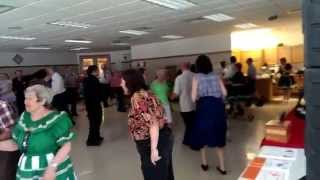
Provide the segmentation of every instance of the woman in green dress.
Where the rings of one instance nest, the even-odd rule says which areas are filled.
[[[50,110],[50,105],[53,95],[50,89],[40,85],[35,85],[28,88],[25,93],[25,100],[26,112],[23,113],[13,130],[12,135],[20,150],[23,153],[19,160],[16,178],[18,180],[75,180],[76,178],[72,163],[69,156],[71,149],[71,140],[75,137],[74,133],[70,131],[72,124],[68,116],[65,112],[58,112]]]

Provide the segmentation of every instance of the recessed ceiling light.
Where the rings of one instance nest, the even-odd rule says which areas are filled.
[[[120,33],[130,34],[135,35],[140,35],[138,36],[142,35],[145,35],[150,33],[145,31],[131,30],[122,30],[124,31],[120,31]]]
[[[44,47],[38,46],[40,47],[34,46],[30,46],[32,47],[27,47],[23,49],[30,50],[49,50],[52,48],[48,47]]]
[[[203,18],[204,18],[218,22],[220,22],[233,20],[236,18],[220,13],[218,14],[214,14],[206,16],[203,16]]]
[[[244,23],[246,24],[241,24],[235,25],[235,27],[243,29],[247,29],[254,28],[258,27],[258,25],[251,23]]]
[[[86,47],[80,47],[78,48],[73,48],[69,50],[74,51],[87,50],[91,48]]]
[[[50,22],[46,24],[61,26],[68,27],[83,28],[85,29],[93,26],[93,25],[82,23],[67,21],[58,21],[54,22]]]
[[[8,27],[9,30],[20,30],[24,29],[20,26],[11,26],[13,27]]]
[[[145,1],[158,5],[168,8],[176,10],[181,10],[190,8],[195,6],[197,5],[191,2],[192,1],[182,0],[145,0]]]
[[[162,38],[167,39],[178,39],[185,38],[183,36],[173,35],[164,35],[166,36],[162,36]]]
[[[2,35],[1,37],[0,35],[0,39],[16,40],[26,40],[27,41],[34,40],[37,38],[33,37],[29,37],[15,36],[10,36]]]
[[[88,44],[92,43],[92,41],[86,40],[65,40],[65,42],[72,43],[81,43]]]
[[[130,44],[129,43],[121,42],[115,42],[111,43],[111,45],[118,46],[130,46]]]

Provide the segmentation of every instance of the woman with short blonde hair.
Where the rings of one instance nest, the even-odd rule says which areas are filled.
[[[50,105],[53,98],[53,92],[48,88],[42,85],[35,85],[26,89],[25,96],[25,101],[26,111],[21,115],[19,120],[13,130],[12,137],[17,144],[21,152],[23,153],[18,164],[18,168],[16,178],[18,180],[26,179],[39,180],[75,180],[76,178],[71,161],[69,157],[69,154],[71,150],[71,141],[75,135],[71,130],[72,124],[68,116],[65,112],[60,112],[52,111]]]

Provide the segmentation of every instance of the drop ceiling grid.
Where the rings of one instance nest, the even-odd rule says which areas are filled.
[[[39,39],[31,43],[42,43],[49,42],[55,46],[65,46],[63,40],[67,37],[83,37],[92,39],[96,42],[90,46],[95,47],[101,44],[105,46],[112,41],[123,35],[117,32],[122,29],[133,28],[141,26],[146,26],[154,28],[151,35],[141,37],[137,40],[131,40],[134,42],[147,42],[160,39],[155,37],[162,34],[179,33],[188,36],[202,35],[206,33],[214,34],[224,28],[227,30],[231,29],[234,23],[250,20],[257,22],[263,22],[267,16],[272,14],[273,5],[269,5],[271,0],[193,0],[200,5],[194,8],[183,11],[175,11],[148,3],[140,0],[43,0],[36,3],[31,6],[15,10],[17,13],[0,15],[0,23],[7,25],[4,27],[0,28],[0,34],[6,33],[10,33],[18,35],[36,35]],[[225,13],[232,16],[236,16],[236,20],[232,22],[218,23],[207,21],[200,23],[192,24],[184,22],[184,20],[214,13]],[[80,22],[96,24],[98,26],[88,29],[80,29],[68,28],[46,25],[48,21],[60,20],[71,20],[76,22]],[[280,7],[293,6],[299,6],[299,0],[283,0]],[[15,44],[22,46],[31,42],[11,41],[0,41],[0,45]],[[23,26],[24,30],[8,30],[8,26],[19,26]],[[36,0],[28,0],[29,3],[36,2]],[[199,29],[201,26],[209,30]],[[18,0],[22,6],[22,0]],[[285,3],[293,3],[293,5],[289,5]],[[28,13],[28,8],[31,13]]]

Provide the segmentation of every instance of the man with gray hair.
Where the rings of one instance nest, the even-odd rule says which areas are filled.
[[[191,95],[192,87],[192,83],[194,75],[195,74],[190,71],[190,64],[188,63],[183,63],[181,66],[182,74],[177,77],[175,81],[174,87],[174,91],[171,97],[171,99],[175,99],[179,97],[179,100],[181,115],[184,121],[186,127],[183,142],[183,144],[188,145],[189,145],[189,142],[192,125],[194,121],[195,115],[195,104],[192,100]]]

